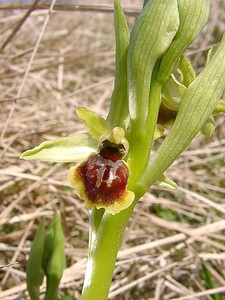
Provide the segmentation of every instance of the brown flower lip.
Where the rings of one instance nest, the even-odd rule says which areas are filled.
[[[103,201],[107,205],[114,203],[115,199],[119,199],[126,190],[127,182],[129,175],[129,170],[126,164],[121,160],[124,155],[125,150],[122,144],[118,144],[113,143],[108,140],[104,140],[99,148],[99,154],[94,154],[89,156],[88,159],[81,163],[77,170],[77,174],[79,174],[81,180],[84,182],[85,192],[88,198],[93,202]]]
[[[114,162],[112,160],[103,158],[100,154],[94,154],[89,156],[89,158],[82,163],[80,165],[77,170],[77,174],[84,183],[85,193],[91,202],[96,203],[102,201],[105,205],[109,205],[114,203],[115,199],[119,199],[123,194],[126,190],[127,182],[129,175],[129,170],[125,163],[121,159]]]

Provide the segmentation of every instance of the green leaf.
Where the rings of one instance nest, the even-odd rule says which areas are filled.
[[[116,67],[115,78],[115,85],[116,87],[127,72],[127,55],[129,43],[129,32],[125,16],[121,6],[119,0],[114,0],[114,26],[115,30],[116,46],[116,59],[115,63]]]
[[[176,221],[178,218],[178,216],[176,212],[171,209],[162,207],[158,207],[157,209],[156,207],[156,212],[157,216],[161,218],[162,219],[164,219],[170,221]]]
[[[197,36],[207,21],[209,16],[210,2],[209,0],[188,0],[179,0],[178,5],[180,25],[172,43],[166,52],[163,56],[158,74],[157,79],[163,85],[168,79],[173,70],[175,64],[179,58],[182,54]]]
[[[53,162],[78,162],[84,159],[91,153],[96,151],[97,145],[97,141],[93,140],[88,134],[82,134],[74,136],[66,137],[50,141],[46,141],[42,143],[38,146],[30,150],[25,151],[19,158],[29,160],[37,160]]]
[[[213,266],[209,263],[204,263],[203,261],[202,268],[202,274],[201,274],[203,278],[201,278],[205,281],[205,285],[207,289],[212,289],[216,288],[216,286],[213,275],[211,273],[209,267],[213,268]],[[215,300],[221,300],[225,298],[223,296],[218,293],[216,293],[212,295],[212,298]]]
[[[42,267],[44,271],[45,275],[47,275],[48,269],[48,263],[50,259],[53,249],[54,234],[53,221],[52,221],[47,232],[44,237],[44,249],[42,261]]]
[[[57,300],[58,289],[65,265],[64,241],[64,237],[61,222],[60,212],[57,211],[54,217],[50,227],[50,234],[46,235],[45,242],[44,251],[47,251],[48,255],[47,254],[47,259],[45,262],[45,271],[47,278],[47,287],[46,291],[45,300]]]
[[[115,78],[114,89],[111,101],[110,111],[107,119],[110,123],[112,127],[119,126],[125,128],[129,125],[127,124],[129,114],[128,107],[127,84],[127,55],[129,43],[129,33],[127,24],[126,19],[121,6],[119,0],[114,0],[114,23],[116,42],[116,62]]]
[[[33,242],[31,248],[29,255],[28,264],[27,262],[26,277],[27,289],[30,296],[31,300],[39,300],[39,288],[43,281],[44,276],[44,272],[42,268],[42,261],[44,245],[44,232],[45,228],[44,221],[41,221]]]

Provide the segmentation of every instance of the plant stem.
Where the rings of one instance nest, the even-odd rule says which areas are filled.
[[[135,206],[137,202],[144,193],[144,190],[136,190],[135,192],[136,196],[135,200],[130,207],[123,211],[113,216],[113,215],[105,213],[103,216],[101,223],[96,234],[95,239],[92,239],[92,243],[89,247],[89,252],[86,273],[83,289],[82,293],[81,300],[90,300],[94,299],[99,300],[107,300],[116,260],[118,251],[120,246],[124,231]]]
[[[153,77],[149,98],[148,109],[148,113],[144,132],[139,132],[138,126],[131,129],[131,147],[128,159],[128,165],[130,169],[131,175],[129,180],[132,185],[135,189],[136,183],[145,170],[148,164],[149,160],[150,153],[153,145],[155,128],[157,123],[158,114],[161,101],[161,93],[162,87]]]

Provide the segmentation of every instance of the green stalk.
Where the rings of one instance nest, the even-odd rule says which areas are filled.
[[[131,135],[131,142],[133,145],[132,152],[132,156],[128,158],[128,165],[130,169],[131,175],[129,180],[133,186],[137,180],[141,175],[146,167],[149,160],[150,152],[153,144],[155,128],[157,123],[158,114],[161,101],[161,94],[162,86],[158,82],[153,79],[150,91],[149,101],[148,114],[146,122],[146,131],[138,134],[139,135]]]
[[[116,215],[112,215],[105,213],[103,217],[95,238],[89,250],[89,254],[88,259],[85,279],[82,293],[81,300],[90,300],[94,299],[101,300],[107,300],[114,269],[118,251],[120,246],[124,231],[126,227],[130,217],[136,204],[145,191],[136,189],[135,192],[136,198],[130,207]]]
[[[103,215],[105,211],[106,210],[102,209],[93,208],[90,213],[90,217],[89,232],[89,252],[92,247],[96,238],[97,232],[101,222]]]

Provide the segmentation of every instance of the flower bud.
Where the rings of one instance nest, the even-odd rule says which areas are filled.
[[[197,36],[203,27],[206,23],[208,19],[210,6],[210,0],[179,0],[178,3],[179,17],[180,23],[179,28],[175,36],[173,41],[170,46],[166,52],[163,56],[157,76],[157,80],[163,85],[168,79],[173,70],[175,64],[179,58],[182,54]]]

